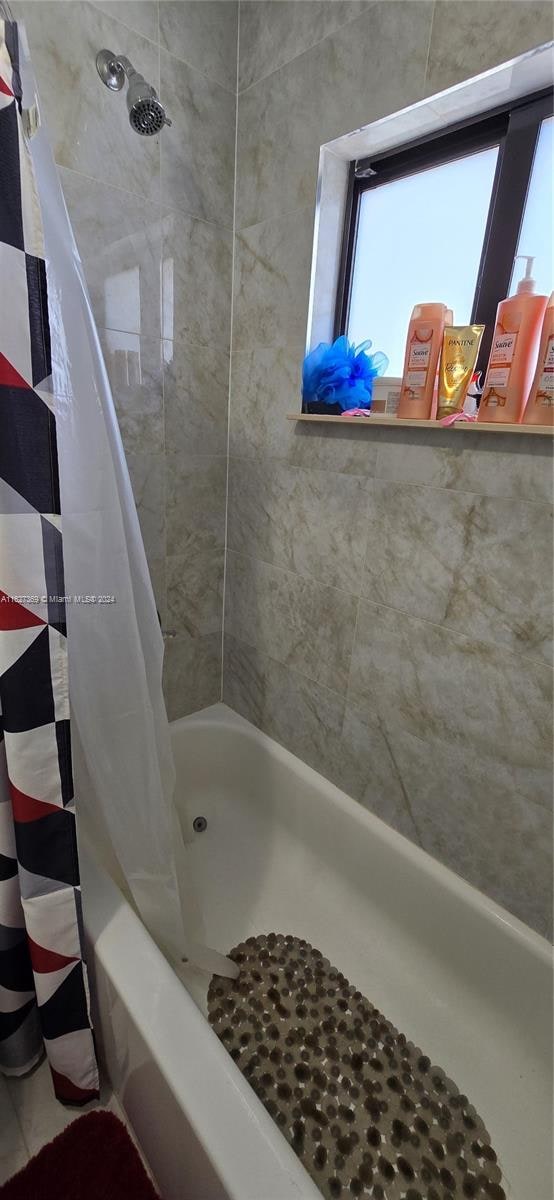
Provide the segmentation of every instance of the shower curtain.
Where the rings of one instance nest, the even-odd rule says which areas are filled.
[[[25,1073],[40,1059],[46,1046],[56,1093],[62,1101],[82,1103],[99,1094],[89,1008],[86,970],[83,959],[69,713],[67,646],[56,419],[51,387],[51,363],[46,271],[39,207],[29,155],[22,133],[16,28],[7,23],[0,37],[0,457],[0,1065],[7,1074]]]
[[[237,967],[202,945],[202,923],[187,888],[186,854],[172,801],[175,777],[161,683],[163,642],[115,413],[82,269],[38,103],[24,28],[0,19],[0,617],[0,1070],[17,1074],[29,1069],[46,1048],[58,1097],[63,1100],[86,1100],[96,1093],[97,1083],[83,952],[75,808],[100,820],[146,926],[173,961],[187,958],[207,970],[234,975]]]

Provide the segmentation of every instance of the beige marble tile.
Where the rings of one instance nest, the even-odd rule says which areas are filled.
[[[554,499],[553,449],[549,439],[508,436],[502,433],[478,434],[473,432],[432,431],[432,439],[426,430],[403,429],[391,431],[379,430],[371,436],[378,448],[375,474],[385,479],[477,493],[481,495],[551,503]]]
[[[312,248],[314,215],[312,208],[307,208],[284,218],[259,224],[242,231],[236,238],[235,265],[233,349],[239,351],[248,350],[250,346],[271,347],[297,343],[305,338]]]
[[[220,351],[228,350],[230,337],[232,254],[232,235],[230,231],[176,212],[166,213],[163,220],[162,309],[163,337],[167,339],[183,340]]]
[[[157,46],[129,29],[123,30],[119,23],[95,6],[81,0],[42,0],[21,3],[16,15],[22,12],[28,35],[42,109],[44,113],[55,159],[58,164],[103,181],[108,177],[111,184],[153,199],[159,199],[159,137],[139,137],[131,129],[124,95],[111,92],[101,81],[94,63],[99,49],[106,47],[117,53],[125,53],[135,67],[159,91],[159,56]]]
[[[368,438],[365,429],[359,427],[347,426],[346,421],[344,426],[331,426],[301,424],[293,425],[294,432],[290,455],[290,460],[300,466],[309,466],[325,471],[355,475],[368,481],[374,476],[378,449],[374,438]]]
[[[256,557],[334,587],[359,595],[366,547],[367,533],[365,480],[355,476],[295,467],[276,460],[231,459],[229,465],[228,545],[233,550]]]
[[[0,1186],[14,1174],[25,1166],[29,1157],[16,1111],[12,1101],[6,1080],[0,1076]]]
[[[161,344],[158,339],[142,338],[138,335],[121,331],[98,329],[124,446],[126,453],[161,453],[164,447],[164,421],[161,354]]]
[[[62,168],[60,176],[72,226],[83,265],[95,318],[98,326],[151,337],[160,337],[160,282],[161,230],[158,206]]]
[[[170,629],[179,633],[185,632],[194,638],[221,631],[223,611],[223,590],[224,546],[212,533],[196,530],[186,536],[181,554],[169,556],[167,560],[167,621]]]
[[[157,0],[94,0],[95,7],[104,11],[107,15],[116,19],[131,29],[154,42],[158,42],[158,7]],[[122,52],[121,46],[112,46],[115,52]]]
[[[175,637],[166,639],[164,665],[164,692],[169,719],[173,720],[208,706],[219,701],[221,697],[221,645],[222,641],[220,633],[195,638],[186,633],[181,633]]]
[[[426,95],[431,95],[519,55],[525,51],[548,41],[554,37],[554,18],[552,4],[538,0],[481,0],[477,3],[456,4],[449,0],[436,0],[425,90]]]
[[[232,0],[160,0],[160,42],[165,49],[205,74],[209,78],[235,93],[237,74],[237,45],[238,3]]]
[[[460,749],[415,738],[406,731],[392,727],[389,736],[417,824],[423,848],[546,937],[552,934],[552,813],[506,786],[504,779],[476,757],[470,744]]]
[[[259,82],[239,96],[237,163],[237,226],[238,230],[314,203],[320,145],[407,106],[423,96],[433,4],[418,0],[417,4],[407,0],[371,4],[367,11],[310,50]],[[398,44],[409,46],[409,51],[398,70]]]
[[[547,803],[552,794],[552,742],[551,735],[552,673],[547,666],[440,627],[367,602],[360,602],[348,695],[349,702],[361,712],[379,715],[386,723],[399,725],[425,741],[444,743],[476,755],[492,775],[499,771],[508,773],[518,791]]]
[[[301,366],[304,354],[304,344],[300,341],[293,346],[261,348],[254,346],[233,354],[231,360],[230,452],[234,457],[255,458],[266,456],[288,459],[294,439],[294,426],[285,419],[288,412],[300,409],[301,379]]]
[[[227,465],[224,457],[192,455],[185,456],[168,448],[167,461],[167,549],[168,555],[182,554],[191,536],[200,531],[210,534],[222,547],[225,534],[225,506]]]
[[[183,342],[165,341],[163,345],[164,363],[163,369],[166,442],[170,450],[187,454],[204,454],[227,455],[227,443],[229,354],[222,350],[212,349]]]
[[[164,598],[159,596],[159,588],[162,581],[161,572],[165,555],[165,462],[163,454],[151,454],[147,452],[126,455],[131,482],[147,559],[153,582],[156,580],[157,592],[156,598]]]
[[[287,414],[301,411],[301,377],[305,346],[299,343],[292,346],[254,347],[232,354],[230,425],[230,453],[232,457],[257,458],[271,457],[281,459],[297,466],[370,478],[374,474],[378,448],[374,437],[368,437],[366,431],[357,427],[328,427],[321,425],[295,424],[287,420]]]
[[[148,563],[149,570],[156,606],[163,631],[167,628],[167,600],[166,577],[166,564],[167,560],[163,557],[160,549],[159,556],[153,557],[151,553]]]
[[[228,633],[296,671],[342,695],[346,690],[353,639],[356,602],[354,597],[249,557],[227,551],[225,628]]]
[[[227,704],[318,771],[330,776],[332,765],[339,751],[344,704],[344,699],[333,692],[269,657],[265,652],[226,634],[225,643],[224,699]]]
[[[363,715],[355,710],[347,701],[338,752],[334,755],[328,775],[339,787],[388,824],[413,841],[419,840],[409,804],[383,722],[368,712]]]
[[[370,490],[368,514],[368,534],[363,593],[368,599],[543,661],[552,661],[552,608],[553,533],[552,510],[549,506],[416,486],[375,480]]]
[[[235,133],[235,104],[228,91],[204,76],[201,72],[161,50],[160,68],[163,81],[163,100],[173,124],[164,129],[161,141],[161,185],[164,205],[182,210],[187,213],[231,228],[233,224]],[[203,0],[192,0],[201,4]]]
[[[240,47],[239,90],[249,87],[253,83],[304,52],[348,22],[354,19],[369,6],[367,2],[352,0],[301,0],[293,4],[286,0],[242,0],[240,8]]]

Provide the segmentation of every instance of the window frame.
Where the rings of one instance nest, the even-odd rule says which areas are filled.
[[[479,151],[498,145],[499,149],[475,290],[470,322],[485,325],[477,369],[484,371],[489,355],[498,303],[508,295],[539,134],[543,120],[554,114],[554,89],[550,88],[520,98],[507,106],[499,107],[439,130],[422,138],[350,163],[337,290],[334,327],[335,338],[347,332],[355,261],[361,199],[367,191],[431,167],[440,166]]]

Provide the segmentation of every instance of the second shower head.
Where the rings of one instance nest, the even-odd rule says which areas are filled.
[[[101,79],[110,90],[119,91],[123,88],[126,78],[128,82],[127,105],[131,127],[140,135],[149,136],[159,133],[163,126],[172,124],[153,86],[147,83],[142,75],[137,72],[126,56],[114,54],[106,48],[97,54],[96,65]]]

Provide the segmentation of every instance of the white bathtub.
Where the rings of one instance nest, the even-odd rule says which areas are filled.
[[[173,724],[180,818],[188,845],[188,870],[199,897],[203,927],[195,932],[223,953],[252,934],[273,931],[296,934],[315,944],[342,972],[467,1093],[484,1120],[500,1160],[510,1200],[552,1200],[552,980],[550,948],[543,939],[378,820],[303,763],[221,704]],[[321,1196],[204,1018],[207,979],[185,967],[182,985],[116,887],[86,848],[83,857],[83,890],[101,1043],[110,1078],[129,1116],[165,1200],[312,1200]],[[207,817],[207,831],[194,835],[191,824],[196,816]]]

